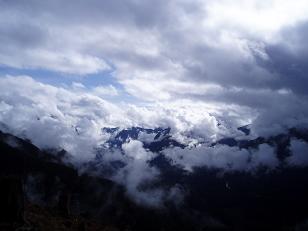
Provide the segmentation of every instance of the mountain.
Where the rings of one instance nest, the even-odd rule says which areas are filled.
[[[195,230],[198,225],[195,220],[171,205],[167,205],[161,210],[140,206],[131,201],[126,195],[123,187],[103,177],[92,176],[86,173],[78,174],[77,170],[70,164],[63,162],[66,152],[47,151],[41,150],[28,140],[21,139],[11,134],[0,132],[0,230],[15,230],[19,227],[29,230],[150,230]]]
[[[125,129],[120,130],[120,128],[111,128],[103,127],[102,131],[111,135],[109,139],[105,144],[105,147],[110,148],[117,148],[117,147],[121,148],[122,144],[126,143],[131,139],[141,141],[146,149],[148,149],[153,152],[157,152],[161,151],[165,148],[172,146],[185,147],[185,145],[180,143],[174,139],[170,133],[171,129],[169,128],[163,128],[159,127],[154,129],[138,127],[133,127]]]
[[[110,133],[110,137],[103,148],[121,148],[121,145],[131,139],[138,139],[147,148],[159,154],[149,163],[160,169],[161,174],[159,180],[155,183],[162,187],[177,185],[183,190],[185,196],[182,203],[176,204],[166,201],[162,208],[149,208],[136,203],[126,196],[126,188],[106,178],[102,175],[94,175],[86,171],[80,172],[72,165],[67,162],[68,153],[64,150],[60,151],[40,149],[27,140],[0,131],[0,230],[15,230],[19,225],[34,230],[156,230],[232,230],[236,231],[247,230],[307,230],[308,184],[304,183],[308,180],[308,168],[302,167],[279,166],[275,171],[268,171],[264,168],[260,168],[253,173],[236,171],[232,172],[222,172],[218,169],[203,167],[195,168],[194,172],[190,173],[177,166],[172,165],[169,160],[161,153],[163,149],[174,146],[185,148],[184,144],[179,143],[172,137],[170,129],[162,128],[149,129],[136,127],[122,130],[118,128],[103,128],[105,132]],[[248,149],[255,148],[264,143],[277,145],[276,154],[284,158],[288,155],[290,140],[295,138],[307,141],[307,132],[295,129],[290,129],[287,134],[266,138],[234,140],[220,140],[211,145],[224,145]]]
[[[145,149],[155,153],[160,153],[165,149],[174,147],[178,147],[183,149],[188,147],[188,144],[182,143],[176,140],[172,135],[170,128],[161,128],[161,127],[153,129],[148,128],[134,127],[124,129],[116,128],[110,128],[104,127],[102,131],[111,135],[109,138],[104,144],[101,150],[117,149],[122,150],[122,145],[132,140],[136,140],[140,141]],[[266,144],[275,148],[275,154],[280,161],[283,161],[291,155],[290,148],[290,143],[292,139],[302,140],[304,142],[308,142],[308,131],[304,129],[292,128],[285,133],[280,134],[268,137],[258,137],[253,139],[249,137],[250,131],[249,125],[248,125],[237,128],[245,134],[245,136],[239,138],[229,137],[225,137],[220,139],[213,143],[205,144],[201,142],[194,145],[206,145],[210,147],[214,147],[220,145],[231,147],[237,147],[238,149],[257,150],[261,144]],[[158,155],[152,163],[159,167],[164,164],[163,162],[169,161],[162,155]],[[97,155],[99,160],[100,151]],[[190,138],[194,138],[192,133]]]

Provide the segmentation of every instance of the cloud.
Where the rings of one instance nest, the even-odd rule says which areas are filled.
[[[103,97],[96,96],[95,89],[89,89],[80,84],[75,83],[70,87],[58,87],[41,83],[27,76],[8,76],[0,78],[0,121],[8,126],[14,134],[23,136],[32,140],[32,142],[42,148],[47,148],[54,147],[63,148],[81,158],[91,153],[91,150],[108,138],[101,130],[104,127],[120,127],[124,128],[132,126],[155,127],[170,127],[174,136],[183,142],[193,142],[184,138],[190,133],[194,133],[201,138],[207,140],[213,140],[221,136],[229,131],[222,126],[218,127],[215,117],[209,113],[215,112],[215,108],[205,107],[205,105],[193,105],[189,106],[177,105],[162,105],[140,106],[132,105],[125,103],[124,105],[112,103]],[[229,107],[225,109],[229,112]]]
[[[112,85],[107,85],[109,86],[98,86],[93,89],[93,94],[97,95],[98,96],[117,96],[119,94],[117,89]]]
[[[117,106],[107,102],[100,98],[90,94],[84,93],[75,93],[71,90],[44,84],[35,81],[29,77],[6,77],[0,79],[0,88],[2,89],[0,94],[1,108],[1,122],[5,124],[11,129],[14,134],[24,136],[32,140],[32,142],[42,148],[63,148],[72,153],[78,158],[83,158],[88,159],[93,153],[93,148],[97,146],[104,138],[101,134],[101,128],[113,124],[126,124],[120,117],[121,111]],[[8,92],[3,89],[10,89]]]
[[[125,167],[118,172],[115,177],[116,181],[120,182],[126,186],[128,194],[135,199],[138,203],[142,204],[146,204],[152,206],[159,206],[162,201],[163,191],[157,188],[153,189],[142,189],[142,184],[146,184],[149,185],[155,181],[159,174],[159,171],[154,167],[149,167],[148,162],[154,157],[154,153],[148,152],[143,148],[143,144],[139,141],[135,140],[131,140],[131,141],[122,145],[124,152],[128,159]]]
[[[236,27],[247,32],[271,39],[281,29],[286,26],[290,26],[307,19],[307,2],[304,0],[297,1],[295,5],[292,0],[271,0],[266,2],[262,2],[255,0],[242,0],[235,2],[227,0],[223,0],[221,1],[210,1],[207,7],[209,14],[208,18],[209,20],[208,24],[215,26]]]
[[[267,167],[271,169],[272,169],[276,168],[279,164],[279,162],[276,156],[275,149],[267,144],[261,144],[258,148],[258,150],[253,152],[252,155],[250,162],[248,165],[249,168],[256,168],[260,166]]]
[[[290,148],[292,153],[293,154],[289,157],[288,157],[287,161],[290,165],[297,166],[307,166],[308,164],[308,144],[305,142],[301,140],[293,139],[295,140],[291,140]]]
[[[182,148],[172,148],[164,150],[164,154],[169,158],[174,165],[177,165],[182,167],[188,171],[193,172],[194,168],[199,167],[205,167],[223,170],[224,171],[252,171],[261,166],[269,167],[269,169],[273,169],[279,165],[279,161],[275,155],[274,148],[266,144],[262,144],[255,150],[240,149],[237,147],[231,147],[224,145],[220,145],[212,147],[205,145],[198,145],[197,147],[181,149]]]
[[[1,65],[7,66],[20,69],[45,69],[63,73],[82,75],[108,70],[110,69],[109,65],[101,58],[88,54],[79,52],[74,49],[67,49],[64,47],[60,46],[54,42],[56,34],[35,22],[27,19],[22,19],[21,15],[15,13],[16,19],[11,16],[4,17],[10,13],[3,10],[4,13],[0,19],[1,23],[0,30],[0,41],[2,45],[0,48],[1,53],[0,60]]]
[[[158,169],[152,166],[148,162],[158,155],[144,149],[142,143],[138,140],[131,140],[128,142],[123,144],[122,146],[124,153],[127,157],[126,166],[118,171],[112,179],[116,180],[116,181],[125,185],[127,190],[128,195],[136,202],[142,205],[159,208],[163,207],[165,201],[171,201],[176,205],[181,203],[183,199],[184,194],[183,190],[179,185],[175,185],[171,187],[164,188],[159,186],[152,186],[160,180],[160,173]]]
[[[1,1],[1,49],[0,64],[17,68],[46,69],[70,74],[85,75],[113,69],[112,76],[123,86],[125,91],[139,99],[152,102],[163,101],[167,103],[175,99],[196,100],[204,102],[231,104],[256,108],[271,108],[271,103],[284,102],[286,97],[278,92],[286,90],[292,99],[306,92],[301,83],[307,80],[304,74],[306,70],[304,50],[305,24],[307,20],[307,1],[301,0],[295,4],[291,1],[272,0],[264,3],[254,0],[242,0],[236,3],[227,0],[217,1],[161,1],[156,2],[148,1],[115,1],[111,3],[92,0],[86,3],[79,1],[70,2],[47,1],[43,3],[33,0],[26,3],[15,1]],[[299,48],[289,50],[290,44],[304,44]],[[289,67],[284,63],[290,63]],[[307,101],[307,97],[301,100]]]

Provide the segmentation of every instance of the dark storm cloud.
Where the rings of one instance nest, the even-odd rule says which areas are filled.
[[[77,74],[87,74],[104,69],[104,59],[112,63],[123,60],[133,64],[140,68],[158,68],[163,65],[159,58],[151,55],[142,54],[136,50],[140,43],[146,43],[148,37],[142,35],[143,31],[155,34],[160,28],[175,25],[177,20],[178,8],[188,13],[197,8],[192,4],[187,4],[186,8],[181,7],[185,3],[170,1],[155,1],[155,5],[152,1],[100,1],[94,0],[86,1],[43,1],[31,0],[26,2],[20,1],[8,1],[2,0],[0,4],[1,13],[0,20],[0,35],[2,56],[0,64],[21,68],[43,68],[63,72],[74,73],[74,66]],[[62,58],[73,64],[71,68],[64,68],[65,62],[56,62],[55,59],[61,59]],[[78,62],[86,71],[80,71],[81,68],[76,67]],[[144,44],[150,48],[157,44]],[[40,61],[42,55],[46,60]],[[81,56],[76,59],[74,56]]]
[[[38,26],[36,25],[32,25],[20,23],[10,24],[5,24],[5,23],[0,25],[0,43],[3,44],[13,44],[17,48],[23,49],[29,47],[37,47],[43,44],[47,36],[46,35],[46,31]]]
[[[102,23],[118,24],[125,25],[132,23],[138,24],[141,27],[146,26],[146,27],[158,24],[158,22],[166,22],[165,12],[168,8],[168,2],[160,0],[154,3],[150,1],[133,1],[135,0],[123,1],[118,0],[110,1],[101,1],[93,0],[85,1],[79,0],[73,1],[62,1],[58,0],[52,1],[48,1],[30,0],[25,2],[16,0],[10,1],[4,1],[6,0],[0,2],[2,8],[8,12],[17,13],[24,17],[41,18],[55,23],[72,24],[91,24],[94,26],[98,26]]]
[[[282,32],[282,42],[277,44],[268,44],[265,49],[266,52],[269,58],[267,61],[259,60],[259,64],[271,72],[277,74],[278,78],[277,80],[268,84],[274,89],[284,88],[291,89],[295,94],[304,95],[308,95],[307,85],[308,87],[308,47],[307,43],[308,37],[308,23],[306,22],[293,27],[286,29]]]

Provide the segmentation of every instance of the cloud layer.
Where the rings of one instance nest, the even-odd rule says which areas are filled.
[[[156,2],[148,1],[114,1],[110,3],[93,0],[86,3],[82,1],[47,1],[43,2],[32,0],[25,3],[18,1],[1,1],[0,34],[0,64],[21,69],[44,69],[71,75],[83,75],[111,71],[114,79],[123,86],[124,90],[138,99],[153,102],[159,101],[169,104],[177,99],[224,106],[230,104],[259,110],[272,110],[273,105],[277,107],[283,102],[297,115],[307,116],[304,106],[307,102],[307,80],[306,33],[308,9],[306,1],[273,0],[263,3],[253,0],[245,0],[235,3],[227,0],[215,1],[160,1]],[[105,87],[96,89],[97,94],[117,94],[115,89]]]
[[[264,2],[253,0],[232,1],[228,0],[189,1],[185,0],[152,1],[130,0],[124,1],[61,1],[57,0],[49,1],[30,0],[26,2],[0,0],[0,70],[7,68],[26,72],[30,70],[40,75],[42,70],[52,72],[61,77],[71,79],[73,83],[65,85],[60,81],[53,86],[38,81],[29,76],[10,76],[5,73],[0,78],[0,123],[14,134],[28,138],[41,148],[63,148],[72,154],[74,161],[88,160],[96,156],[94,150],[110,137],[102,131],[102,127],[170,127],[173,138],[189,147],[185,149],[176,148],[165,150],[165,154],[176,165],[190,171],[197,166],[217,167],[232,170],[252,170],[261,164],[274,169],[278,164],[272,145],[260,145],[259,149],[251,151],[223,146],[211,147],[205,145],[225,137],[234,137],[240,140],[244,135],[236,128],[250,123],[251,133],[248,137],[252,139],[260,136],[267,137],[287,132],[291,128],[308,129],[308,74],[307,51],[308,3],[304,0],[271,0]],[[144,149],[139,141],[133,141],[122,147],[128,158],[118,155],[114,156],[127,164],[116,177],[118,181],[131,186],[127,191],[135,195],[141,181],[157,179],[159,171],[148,165],[154,154]],[[286,161],[292,165],[306,165],[306,143],[300,140],[293,139],[290,146],[294,154]],[[101,76],[100,81],[91,87],[77,81],[81,79],[91,79],[94,75]],[[152,191],[154,198],[160,198],[163,191]],[[125,95],[133,97],[133,102],[126,102]],[[115,85],[108,83],[106,76],[112,79]],[[140,171],[148,173],[138,179]],[[147,197],[141,193],[137,198]]]

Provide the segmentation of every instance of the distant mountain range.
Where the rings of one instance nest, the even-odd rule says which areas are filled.
[[[142,142],[144,147],[145,148],[153,152],[157,152],[161,151],[166,148],[172,146],[180,147],[184,148],[186,146],[180,143],[174,139],[170,133],[171,129],[169,128],[154,128],[154,129],[138,127],[133,127],[129,128],[120,130],[119,128],[102,128],[103,132],[110,134],[111,136],[105,144],[105,147],[110,148],[117,148],[117,147],[121,148],[122,144],[127,143],[130,139],[134,140],[138,140]]]
[[[152,152],[160,152],[166,148],[175,147],[185,148],[188,144],[181,143],[172,136],[170,128],[162,128],[160,127],[152,129],[150,128],[134,127],[123,129],[118,128],[120,127],[112,128],[105,127],[101,130],[106,133],[110,134],[110,138],[104,143],[103,148],[108,149],[112,149],[117,148],[121,149],[122,145],[130,140],[137,140],[143,143],[144,148]],[[206,145],[213,147],[217,145],[225,145],[231,147],[237,147],[240,149],[257,149],[262,144],[267,144],[276,147],[276,154],[279,160],[283,160],[287,157],[291,155],[289,147],[291,139],[297,139],[308,143],[308,130],[292,128],[285,133],[265,138],[263,137],[259,137],[252,139],[242,137],[239,139],[231,137],[225,137]],[[249,124],[238,128],[244,135],[248,136],[250,133]]]

